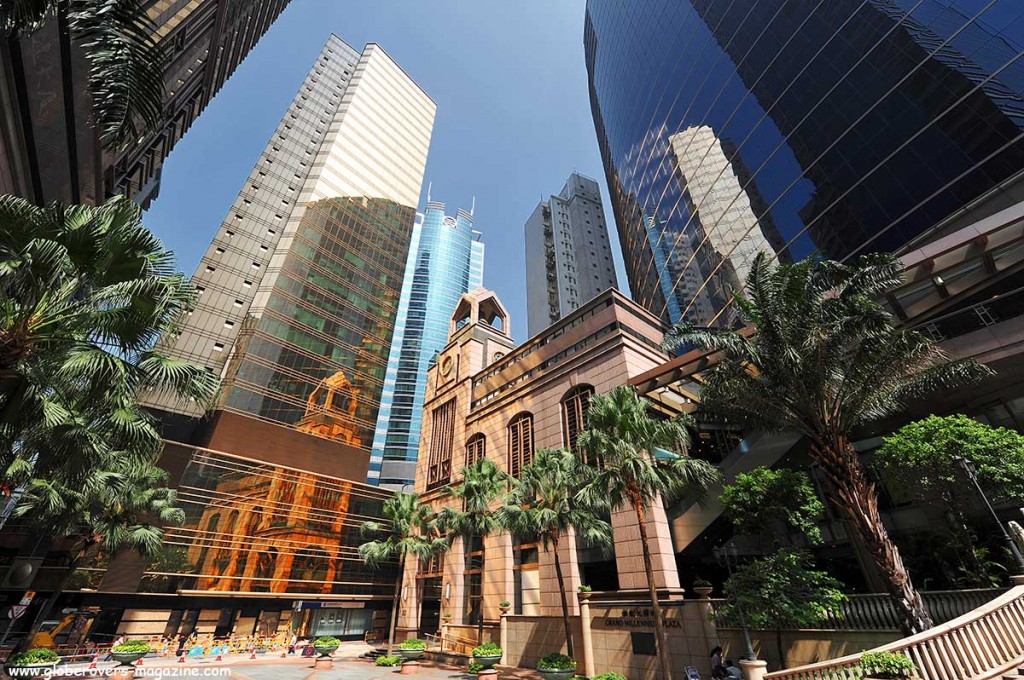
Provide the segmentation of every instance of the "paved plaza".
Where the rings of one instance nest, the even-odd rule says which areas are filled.
[[[334,668],[330,670],[313,670],[313,659],[295,656],[259,655],[254,659],[245,654],[223,656],[219,661],[214,657],[186,657],[185,663],[179,663],[175,657],[149,657],[143,660],[143,666],[136,668],[136,678],[140,680],[153,677],[168,678],[180,677],[229,678],[233,680],[348,680],[397,680],[398,668],[376,666],[373,661],[362,656],[373,648],[361,642],[344,642],[334,655]],[[423,661],[414,677],[420,680],[470,680],[476,677],[462,668]],[[116,665],[112,662],[99,662],[95,670],[88,669],[89,664],[70,664],[61,667],[53,677],[103,677]],[[501,671],[501,677],[517,680],[535,680],[540,676],[531,670],[508,668]]]

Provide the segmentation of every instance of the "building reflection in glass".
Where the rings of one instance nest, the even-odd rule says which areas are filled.
[[[196,448],[185,469],[179,488],[179,503],[188,517],[184,526],[168,530],[164,550],[179,554],[178,573],[159,572],[153,562],[139,589],[153,593],[160,582],[170,589],[242,592],[377,595],[392,593],[395,574],[392,569],[369,570],[358,556],[358,546],[364,541],[359,528],[367,520],[379,520],[381,507],[388,493],[364,484],[252,461]]]

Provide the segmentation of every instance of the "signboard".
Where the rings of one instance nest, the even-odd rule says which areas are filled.
[[[7,617],[14,620],[25,614],[35,595],[35,591],[27,591],[22,597],[18,604],[9,606],[7,610]]]
[[[699,672],[692,666],[687,666],[685,670],[687,680],[701,680]]]

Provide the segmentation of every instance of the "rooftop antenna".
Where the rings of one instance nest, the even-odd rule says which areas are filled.
[[[428,204],[431,200],[431,197],[432,181],[428,181],[427,200]]]
[[[475,213],[475,194],[472,198],[470,214],[472,218],[473,217]]]

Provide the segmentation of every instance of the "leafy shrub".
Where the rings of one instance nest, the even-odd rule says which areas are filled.
[[[470,673],[476,674],[485,669],[485,667],[483,664],[476,662],[470,662],[468,665],[468,669]]]
[[[153,650],[147,642],[140,640],[128,640],[111,648],[111,652],[132,654],[139,653],[148,653]]]
[[[540,659],[537,664],[537,670],[544,671],[575,670],[576,666],[576,662],[572,658],[557,652],[553,652]]]
[[[499,607],[510,607],[511,603],[507,600],[504,600],[499,603]]]
[[[620,674],[612,672],[605,672],[593,677],[591,680],[628,680],[626,677]]]
[[[323,636],[315,639],[314,642],[314,647],[318,646],[323,647],[339,646],[341,642],[339,639],[331,636]]]
[[[860,662],[860,667],[863,674],[874,678],[899,679],[911,677],[916,668],[912,660],[904,654],[884,651],[880,652],[869,652],[862,655]]]
[[[477,657],[502,655],[503,651],[501,647],[491,641],[478,646],[472,650],[472,655]]]
[[[400,665],[403,661],[402,657],[396,656],[380,656],[375,659],[375,665],[383,667],[392,667]]]
[[[579,592],[584,593],[592,592],[592,587],[589,585],[581,585],[578,589]]]
[[[25,652],[12,655],[7,659],[6,664],[10,666],[19,666],[39,664],[45,664],[58,662],[60,657],[53,650],[42,648],[35,648]]]
[[[398,645],[399,649],[416,650],[421,650],[426,649],[427,645],[426,641],[416,638],[411,638],[404,641]]]

